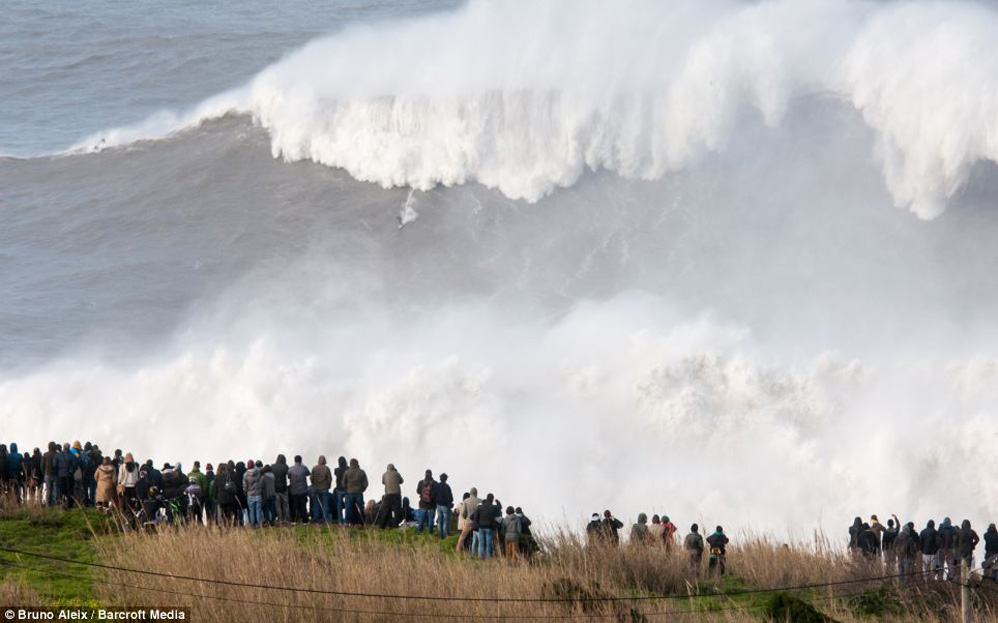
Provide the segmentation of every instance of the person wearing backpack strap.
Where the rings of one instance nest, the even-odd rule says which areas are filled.
[[[715,570],[719,571],[719,575],[725,575],[726,546],[729,541],[728,537],[724,534],[722,526],[718,525],[715,532],[706,539],[707,543],[710,548],[710,556],[708,570],[708,575],[713,575]]]
[[[433,535],[434,522],[436,507],[435,497],[437,484],[433,478],[432,471],[428,469],[425,472],[425,477],[417,485],[416,491],[418,498],[417,527],[416,534],[421,534],[423,530],[423,526],[426,525],[430,534]]]

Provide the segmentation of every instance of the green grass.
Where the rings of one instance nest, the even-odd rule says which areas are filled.
[[[95,532],[102,533],[112,529],[106,515],[90,510],[65,512],[59,509],[39,508],[16,508],[0,514],[0,547],[29,551],[84,562],[96,562],[98,558],[92,539]],[[0,552],[0,581],[7,583],[18,583],[34,591],[50,606],[93,606],[97,603],[90,569],[81,566]]]

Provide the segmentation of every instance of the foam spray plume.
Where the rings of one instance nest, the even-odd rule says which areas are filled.
[[[315,41],[262,71],[251,83],[180,114],[102,133],[80,145],[162,138],[130,149],[15,163],[22,188],[73,170],[86,188],[112,188],[119,177],[131,183],[95,211],[144,226],[121,230],[148,237],[140,248],[60,251],[90,262],[97,318],[64,330],[73,346],[0,379],[0,412],[20,439],[44,440],[61,428],[148,453],[206,460],[277,451],[357,455],[373,473],[390,460],[408,476],[430,467],[557,521],[610,507],[625,515],[645,511],[748,527],[838,527],[863,509],[895,509],[900,516],[982,515],[996,503],[993,409],[998,392],[994,321],[987,312],[996,294],[994,182],[998,13],[977,4],[811,2],[472,3],[452,14],[349,31]],[[128,317],[143,300],[175,310],[166,320]],[[399,207],[418,205],[419,219],[398,227]],[[59,218],[82,218],[69,200],[51,208]],[[144,268],[124,275],[104,268],[109,260]],[[173,189],[169,202],[134,200]]]

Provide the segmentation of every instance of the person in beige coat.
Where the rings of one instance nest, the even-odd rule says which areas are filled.
[[[464,499],[460,505],[458,515],[459,521],[463,520],[461,527],[461,532],[454,551],[460,553],[463,551],[464,543],[475,528],[474,522],[471,518],[477,508],[482,503],[477,494],[477,488],[471,487],[468,498]]]
[[[100,466],[98,466],[95,472],[95,478],[97,483],[96,494],[96,505],[106,508],[116,504],[116,494],[117,476],[116,471],[112,465],[110,457],[105,456]]]

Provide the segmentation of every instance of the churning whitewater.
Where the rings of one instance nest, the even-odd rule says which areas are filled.
[[[119,118],[54,156],[0,158],[0,420],[7,439],[38,446],[50,438],[91,438],[147,456],[213,462],[234,454],[347,454],[372,467],[392,461],[407,476],[428,468],[449,472],[456,488],[490,490],[551,521],[577,521],[595,510],[664,512],[676,519],[807,534],[815,527],[837,529],[865,508],[911,517],[958,512],[976,519],[998,503],[995,407],[998,402],[998,244],[998,10],[982,3],[743,2],[635,2],[482,2],[343,28],[289,51],[247,82],[184,109]]]

